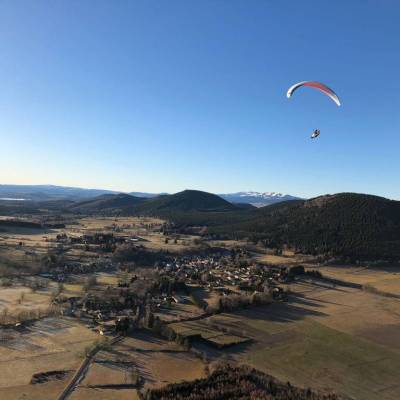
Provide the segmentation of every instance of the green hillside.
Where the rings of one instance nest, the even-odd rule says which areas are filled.
[[[179,214],[190,212],[222,212],[235,211],[239,208],[218,196],[210,193],[194,190],[187,190],[171,195],[164,195],[152,199],[148,199],[135,209],[138,214],[149,214],[161,216]]]
[[[77,212],[93,214],[100,213],[121,213],[126,214],[133,213],[134,208],[139,204],[145,201],[145,199],[137,197],[132,196],[127,194],[106,194],[97,197],[72,204],[69,208],[72,212]]]
[[[276,246],[287,244],[294,247],[301,252],[311,254],[325,254],[338,255],[355,259],[400,259],[400,202],[369,195],[349,193],[323,196],[305,201],[294,201],[281,203],[256,210],[244,215],[233,216],[231,223],[218,222],[209,228],[210,232],[231,237],[245,237],[257,240],[263,240],[267,245]]]

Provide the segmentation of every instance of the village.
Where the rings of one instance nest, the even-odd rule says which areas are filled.
[[[92,328],[102,335],[127,334],[135,329],[151,328],[155,318],[162,322],[181,322],[188,319],[204,317],[227,310],[239,309],[262,303],[287,300],[285,286],[299,273],[304,273],[304,268],[271,266],[255,263],[249,263],[247,253],[241,249],[218,249],[210,255],[193,255],[169,256],[164,254],[161,261],[156,261],[153,268],[132,267],[132,263],[118,263],[102,268],[102,272],[117,269],[119,278],[115,285],[97,285],[94,279],[82,297],[66,296],[61,293],[54,300],[55,304],[63,306],[63,314],[76,317],[91,324]],[[62,274],[58,273],[55,277],[58,281],[67,282],[69,269],[66,265]]]
[[[221,241],[199,234],[178,232],[162,220],[148,217],[76,217],[69,217],[56,227],[4,225],[0,237],[0,258],[3,262],[0,297],[0,363],[12,359],[12,367],[0,383],[0,392],[13,399],[26,392],[34,400],[53,399],[63,393],[73,400],[90,398],[98,393],[118,399],[143,398],[150,391],[166,384],[205,377],[215,363],[225,362],[251,365],[267,373],[272,366],[278,375],[282,363],[280,346],[292,346],[294,355],[306,348],[305,358],[320,346],[319,333],[332,318],[341,318],[333,308],[332,317],[323,312],[343,298],[357,316],[341,324],[356,323],[364,307],[356,300],[362,295],[366,305],[376,304],[371,312],[378,310],[391,324],[392,312],[381,310],[379,301],[361,283],[347,282],[346,275],[352,269],[323,266],[317,258],[297,254],[291,249],[276,249],[245,241]],[[307,376],[297,378],[296,358],[285,369],[293,369],[292,378],[299,385],[307,381]],[[337,363],[343,362],[330,348],[325,348]],[[395,307],[395,300],[386,299],[387,307]],[[351,339],[338,335],[338,341]],[[303,337],[309,338],[310,342],[301,343]],[[374,350],[364,350],[367,355]]]

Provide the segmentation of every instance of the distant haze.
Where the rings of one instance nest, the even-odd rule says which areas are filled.
[[[6,201],[19,200],[32,200],[36,201],[69,199],[70,200],[82,200],[87,198],[91,198],[106,194],[116,194],[121,192],[98,189],[88,189],[72,187],[67,187],[51,185],[0,185],[0,200]],[[298,199],[300,197],[273,192],[260,192],[248,191],[246,192],[238,192],[234,193],[218,194],[222,198],[232,203],[248,203],[257,206],[261,206],[271,204],[282,201]],[[152,198],[168,193],[155,193],[137,192],[127,192],[131,195],[137,197]]]

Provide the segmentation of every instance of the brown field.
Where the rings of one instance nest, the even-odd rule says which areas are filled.
[[[377,267],[355,266],[319,266],[318,270],[325,276],[336,279],[357,283],[367,287],[365,289],[373,288],[383,293],[393,294],[399,296],[400,296],[400,271],[398,267],[393,266]],[[314,267],[311,269],[317,269]]]
[[[289,266],[301,263],[308,263],[313,262],[314,258],[313,257],[300,254],[294,254],[294,252],[289,250],[284,250],[282,255],[266,254],[264,249],[257,248],[255,255],[256,260],[263,263],[281,265],[285,265]]]
[[[112,352],[117,353],[117,357],[125,357],[133,362],[134,367],[138,370],[140,376],[144,378],[144,386],[149,387],[162,386],[163,384],[195,379],[203,376],[204,372],[204,365],[198,358],[191,353],[184,350],[175,344],[148,334],[139,333],[139,340],[147,342],[144,348],[138,347],[138,343],[134,335],[132,341],[130,337],[113,347]]]
[[[204,311],[194,304],[190,297],[182,295],[180,295],[180,300],[181,298],[184,302],[179,304],[172,303],[169,307],[163,306],[154,314],[159,317],[162,321],[174,321],[187,318],[195,317],[201,315]]]
[[[136,389],[108,389],[92,388],[78,387],[72,394],[69,398],[72,400],[139,400]]]
[[[96,387],[107,385],[132,385],[136,382],[133,377],[134,366],[116,361],[111,361],[109,362],[102,360],[100,361],[92,363],[87,374],[85,378],[82,382],[81,386]]]
[[[6,400],[53,400],[57,399],[58,395],[62,392],[66,383],[65,379],[60,381],[52,381],[44,384],[28,385],[17,386],[4,388],[0,388],[0,398]]]
[[[112,232],[117,236],[121,234],[160,236],[158,233],[152,232],[146,227],[150,225],[156,227],[160,226],[162,220],[151,218],[128,217],[108,218],[91,217],[79,219],[73,224],[68,225],[64,228],[56,229],[45,229],[23,228],[16,227],[6,228],[0,233],[0,268],[2,263],[14,265],[23,265],[27,264],[32,265],[33,262],[38,262],[37,258],[44,254],[50,249],[56,247],[54,240],[58,234],[66,233],[69,236],[79,236],[84,234],[100,232]],[[67,251],[71,257],[89,257],[96,254],[85,251],[83,246],[77,245]]]
[[[198,301],[207,303],[208,306],[212,307],[216,307],[218,303],[221,296],[215,291],[211,291],[200,286],[191,285],[191,292],[193,297],[197,299]]]
[[[67,382],[61,381],[30,385],[32,374],[58,370],[76,370],[83,356],[85,348],[98,338],[96,334],[74,320],[57,318],[48,318],[37,322],[20,330],[0,328],[0,367],[2,372],[0,376],[0,393],[6,398],[14,398],[16,391],[20,393],[32,393],[32,397],[24,397],[31,399],[37,391],[39,399],[54,398],[49,393],[59,393]],[[42,391],[42,397],[39,396]]]
[[[38,308],[43,308],[49,306],[50,292],[48,291],[38,291],[34,293],[31,290],[31,289],[24,286],[15,286],[8,288],[1,288],[0,293],[0,312],[7,308],[10,313],[14,313],[16,312]]]
[[[200,359],[190,352],[186,351],[180,346],[173,342],[169,342],[144,331],[138,331],[114,345],[109,349],[100,351],[91,364],[84,378],[70,399],[94,399],[97,393],[105,399],[135,399],[137,383],[135,377],[140,376],[140,387],[158,387],[168,383],[199,378],[204,376],[204,365]],[[123,390],[117,385],[131,385],[131,387]]]
[[[143,240],[139,243],[149,249],[158,250],[166,250],[177,253],[190,250],[199,247],[194,242],[195,236],[179,235],[177,243],[174,243],[174,237],[169,237],[169,243],[165,243],[166,237],[157,231],[164,221],[156,218],[142,217],[89,217],[78,219],[64,228],[56,229],[41,229],[12,227],[4,229],[0,234],[0,276],[13,274],[28,273],[37,273],[40,269],[41,259],[50,250],[56,248],[58,244],[55,240],[57,235],[65,233],[68,237],[74,237],[101,232],[112,233],[116,236],[125,235],[137,236]],[[93,249],[97,247],[91,244],[91,249],[87,250],[83,244],[64,245],[64,255],[68,261],[91,261],[99,256]],[[110,256],[103,254],[104,259]]]
[[[242,331],[242,334],[254,340],[250,343],[244,343],[222,351],[217,351],[202,344],[198,346],[212,359],[223,357],[241,363],[245,363],[281,379],[303,387],[311,386],[322,391],[335,391],[340,394],[361,400],[394,400],[400,398],[400,383],[398,379],[398,371],[400,367],[400,300],[382,297],[360,290],[341,287],[332,287],[309,283],[300,283],[290,286],[293,292],[288,303],[279,303],[229,314],[219,314],[209,319],[221,327]],[[208,329],[207,321],[198,321],[197,325]]]
[[[313,258],[286,251],[280,256],[269,254],[263,249],[255,247],[252,255],[260,262],[285,265],[302,264],[311,269],[319,269],[324,276],[364,285],[364,290],[335,285],[319,280],[300,280],[287,286],[290,290],[289,301],[228,313],[219,314],[206,319],[188,322],[177,322],[170,325],[176,332],[184,336],[201,336],[205,341],[195,341],[194,346],[205,353],[210,361],[224,359],[253,366],[280,379],[301,386],[309,386],[324,391],[333,391],[356,400],[400,400],[400,299],[383,295],[400,296],[400,273],[393,268],[319,266]],[[85,348],[100,337],[76,320],[64,318],[47,318],[19,329],[0,328],[0,398],[44,400],[57,398],[82,360]],[[194,379],[204,376],[204,362],[193,353],[176,344],[142,331],[138,331],[111,347],[98,353],[70,398],[75,400],[92,399],[137,399],[136,384],[137,374],[142,378],[144,387],[158,387],[168,383]],[[141,243],[147,248],[177,252],[195,248],[194,236],[180,236],[176,245],[173,237],[165,244],[165,236],[156,232],[162,221],[149,218],[82,218],[77,224],[54,230],[16,229],[0,233],[0,271],[24,271],[24,277],[15,280],[12,287],[0,287],[0,313],[6,309],[9,313],[48,307],[52,290],[57,288],[57,282],[50,282],[49,287],[34,292],[24,285],[23,279],[30,279],[39,264],[40,257],[57,244],[53,240],[59,232],[74,236],[97,232],[112,232],[116,235],[136,235],[144,239]],[[181,296],[184,302],[161,307],[157,315],[169,321],[199,316],[203,311],[187,296]],[[64,379],[34,385],[29,383],[34,373],[60,370],[71,371]],[[63,290],[63,296],[81,296],[83,292],[83,275],[71,275]],[[99,254],[78,245],[68,249],[66,255],[69,260],[91,260]],[[118,283],[119,273],[94,273],[97,279],[97,289]],[[210,305],[218,301],[219,295],[200,288],[193,294]],[[242,242],[222,242],[225,247],[248,245]],[[114,385],[127,385],[122,388]]]

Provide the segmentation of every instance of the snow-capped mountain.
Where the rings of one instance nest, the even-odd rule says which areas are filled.
[[[246,192],[242,192],[223,194],[219,194],[219,196],[230,202],[235,203],[248,203],[253,205],[259,207],[279,202],[290,200],[297,200],[301,198],[290,195],[274,192],[262,192],[248,191]]]

